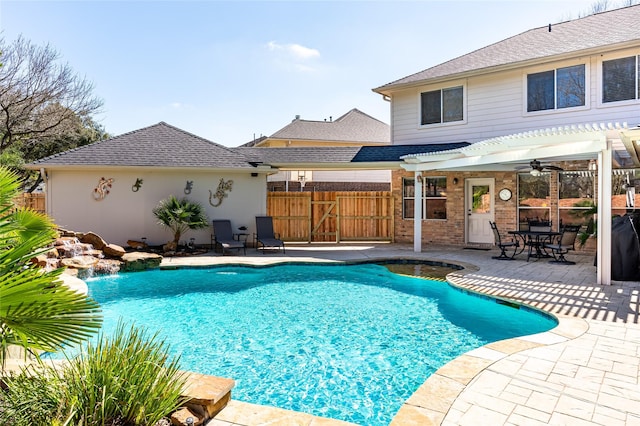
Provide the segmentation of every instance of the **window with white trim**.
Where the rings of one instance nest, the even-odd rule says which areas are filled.
[[[594,199],[595,189],[594,176],[594,172],[590,171],[564,171],[558,173],[558,216],[561,225],[579,225],[586,224],[590,218],[589,213],[595,204]]]
[[[550,173],[544,172],[537,175],[532,175],[529,173],[518,173],[518,215],[519,229],[528,229],[528,222],[533,221],[550,221]]]
[[[423,177],[422,182],[422,190],[423,196],[422,203],[423,219],[447,219],[446,202],[446,177]],[[415,182],[413,178],[403,178],[403,219],[413,219],[415,216],[414,206],[415,192]]]
[[[430,91],[421,93],[421,125],[427,125],[463,121],[464,117],[463,110],[464,101],[463,94],[464,96],[463,86],[453,87]]]
[[[639,67],[640,55],[632,56],[602,61],[602,102],[606,103],[623,101],[640,99],[640,74]]]
[[[577,107],[586,105],[586,82],[585,65],[581,64],[542,72],[532,73],[527,75],[527,112],[532,112]]]

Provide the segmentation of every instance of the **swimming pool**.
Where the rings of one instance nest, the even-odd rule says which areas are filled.
[[[387,425],[403,403],[437,368],[463,353],[496,340],[549,330],[556,325],[555,320],[534,311],[497,303],[493,299],[468,295],[442,282],[396,275],[379,265],[275,265],[259,268],[234,266],[142,272],[88,279],[89,294],[101,304],[105,316],[104,331],[109,333],[121,318],[159,332],[170,346],[173,355],[180,355],[182,369],[236,379],[233,399],[259,404],[275,406],[367,425]]]

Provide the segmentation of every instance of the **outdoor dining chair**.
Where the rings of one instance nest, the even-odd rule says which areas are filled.
[[[564,255],[568,253],[571,250],[575,250],[575,242],[581,226],[575,225],[564,225],[557,239],[553,242],[544,244],[544,248],[551,250],[554,260],[550,261],[550,263],[554,263],[570,265],[575,264],[575,262],[567,260]]]
[[[493,232],[495,245],[501,250],[500,256],[493,256],[492,259],[505,260],[513,260],[517,250],[519,247],[519,241],[515,239],[508,241],[503,241],[501,236],[498,230],[496,223],[490,221],[490,226]],[[513,253],[508,257],[507,251],[512,249],[513,247]]]
[[[282,248],[283,253],[285,253],[285,249],[284,242],[274,233],[273,224],[273,218],[270,216],[256,216],[256,243],[257,241],[256,249],[260,249],[261,245],[263,254],[266,248],[273,248],[277,249]]]
[[[220,248],[223,255],[226,250],[238,249],[238,253],[241,248],[246,256],[246,245],[244,241],[237,240],[234,237],[230,220],[214,220],[212,221],[214,233],[215,249]]]

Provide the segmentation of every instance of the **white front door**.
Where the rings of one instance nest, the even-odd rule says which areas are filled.
[[[474,178],[465,180],[465,198],[467,241],[468,244],[488,244],[493,243],[494,239],[493,235],[489,222],[494,220],[494,178]]]

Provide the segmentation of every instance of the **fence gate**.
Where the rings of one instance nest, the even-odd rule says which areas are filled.
[[[26,207],[41,213],[45,213],[46,209],[46,197],[44,193],[25,193],[20,194],[13,200],[16,206],[21,207]]]
[[[325,242],[358,241],[393,241],[394,232],[393,197],[389,191],[380,191],[376,192],[269,192],[267,200],[267,214],[274,218],[274,230],[280,234],[281,238],[288,241]]]

